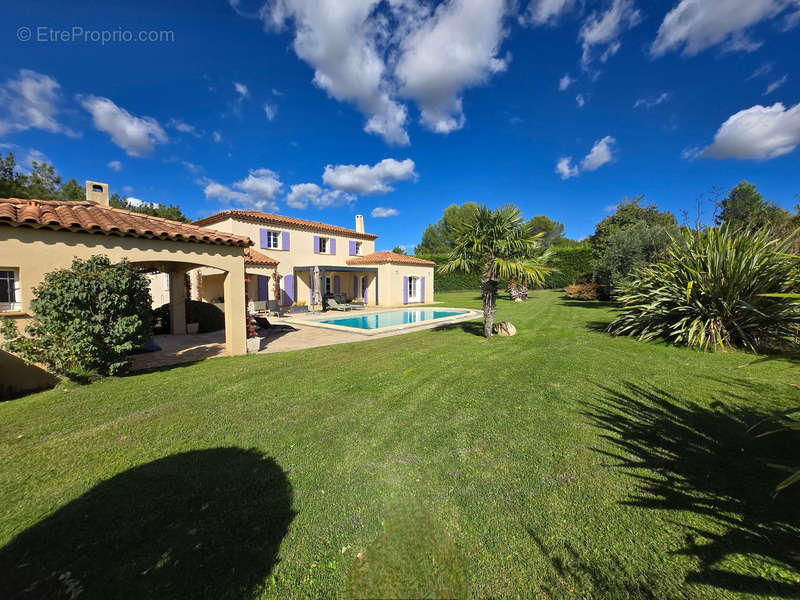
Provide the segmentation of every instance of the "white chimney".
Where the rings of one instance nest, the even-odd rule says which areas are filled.
[[[86,188],[86,200],[91,201],[103,206],[109,206],[108,184],[96,182],[86,180],[85,184]]]
[[[360,233],[364,233],[365,229],[364,228],[364,219],[363,215],[357,214],[355,217],[355,230]]]

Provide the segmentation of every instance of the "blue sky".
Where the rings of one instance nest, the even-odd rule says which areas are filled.
[[[196,219],[226,208],[255,208],[352,227],[354,214],[362,212],[381,249],[418,243],[424,227],[452,203],[518,204],[527,217],[542,213],[565,223],[568,236],[581,239],[626,195],[642,194],[665,209],[695,213],[696,199],[716,187],[727,190],[743,178],[755,182],[768,199],[791,209],[799,192],[800,76],[796,69],[800,40],[800,0],[518,0],[450,0],[434,3],[417,0],[274,0],[264,4],[247,0],[211,2],[59,3],[31,1],[6,6],[0,41],[0,151],[14,151],[21,162],[44,158],[65,176],[109,182],[111,189],[146,202],[176,203]],[[162,41],[124,41],[151,32]]]

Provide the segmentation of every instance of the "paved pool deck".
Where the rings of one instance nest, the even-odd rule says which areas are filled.
[[[460,323],[480,318],[482,314],[478,311],[470,311],[458,317],[432,321],[425,321],[387,328],[385,332],[365,334],[346,330],[342,327],[331,328],[307,323],[316,317],[309,315],[301,316],[269,317],[272,327],[260,330],[261,342],[259,354],[278,353],[331,345],[364,341]],[[153,340],[161,347],[161,351],[135,355],[133,359],[132,370],[136,371],[163,367],[175,364],[198,361],[226,355],[224,330],[209,333],[190,335],[156,335]],[[366,311],[352,311],[353,315],[366,313]],[[336,313],[337,316],[350,313]],[[325,313],[327,319],[332,313]]]

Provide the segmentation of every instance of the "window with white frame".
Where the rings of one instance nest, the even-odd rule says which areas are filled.
[[[328,238],[323,237],[319,237],[319,253],[327,253],[328,251],[329,242]]]
[[[21,310],[21,302],[19,290],[18,269],[0,268],[0,312],[4,312],[17,311]]]
[[[363,255],[362,254],[362,242],[355,242],[355,254],[359,256]]]
[[[265,236],[265,243],[264,248],[269,249],[279,249],[280,241],[280,232],[276,231],[271,231],[267,230]]]
[[[420,300],[419,295],[419,278],[414,276],[408,276],[408,302],[417,302]]]

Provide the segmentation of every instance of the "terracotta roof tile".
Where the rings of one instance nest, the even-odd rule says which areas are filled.
[[[101,205],[91,201],[72,202],[9,198],[0,198],[0,225],[49,229],[123,236],[153,238],[175,241],[247,247],[253,244],[249,238],[225,233],[191,224],[174,221]]]
[[[435,262],[415,257],[404,255],[388,251],[380,251],[364,256],[354,258],[347,260],[347,265],[372,264],[386,263],[399,264],[417,265],[424,266],[435,266]]]
[[[246,248],[244,252],[245,260],[245,264],[256,265],[254,266],[277,267],[279,263],[279,261],[263,254],[251,248]]]
[[[377,239],[377,235],[358,232],[352,229],[331,225],[320,222],[312,221],[270,213],[258,211],[236,210],[227,210],[205,218],[195,221],[195,225],[206,227],[229,218],[235,218],[251,222],[287,226],[313,231],[342,235],[354,238],[372,240]]]

